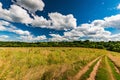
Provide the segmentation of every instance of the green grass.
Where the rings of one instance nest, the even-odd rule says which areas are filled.
[[[109,73],[107,69],[106,62],[106,57],[103,57],[101,63],[97,72],[97,74],[95,78],[95,80],[110,80],[109,75]]]

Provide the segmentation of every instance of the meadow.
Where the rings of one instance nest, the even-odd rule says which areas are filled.
[[[120,54],[115,52],[111,52],[106,50],[98,49],[83,48],[73,47],[17,47],[1,47],[0,50],[0,80],[120,80]]]

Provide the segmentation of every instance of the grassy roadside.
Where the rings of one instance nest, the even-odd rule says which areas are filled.
[[[113,74],[116,80],[120,80],[120,74],[116,72],[115,65],[109,58],[108,60],[109,64],[111,68]]]
[[[115,67],[116,65],[119,70],[120,72],[120,61],[119,63],[120,59],[120,54],[115,52],[110,52],[108,56],[109,59],[110,57],[110,60],[114,63]]]
[[[87,61],[77,61],[72,64],[70,64],[67,68],[67,70],[57,78],[55,79],[58,80],[62,80],[71,79],[72,75],[73,77],[78,71],[79,73],[80,68],[81,70],[83,65],[84,66],[89,62]]]

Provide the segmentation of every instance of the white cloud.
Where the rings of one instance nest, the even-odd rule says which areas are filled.
[[[51,28],[59,30],[67,30],[75,28],[77,26],[76,21],[76,20],[72,14],[67,15],[63,15],[59,13],[55,12],[56,13],[49,13],[49,16],[52,23]]]
[[[75,28],[70,31],[64,32],[64,34],[65,35],[61,36],[58,34],[51,34],[49,35],[53,37],[48,40],[53,41],[72,41],[77,40],[75,41],[80,40],[86,40],[87,39],[93,41],[104,41],[115,40],[111,38],[114,38],[110,36],[114,36],[116,35],[112,35],[112,33],[108,31],[105,30],[104,27],[102,27],[99,25],[103,22],[99,20],[95,20],[97,21],[94,21],[90,24],[85,23],[87,24],[82,24],[82,25]]]
[[[58,42],[63,41],[68,41],[68,39],[63,36],[61,36],[58,34],[48,34],[53,37],[48,40],[50,41],[54,41]]]
[[[20,35],[30,35],[30,32],[28,31],[24,31],[19,29],[17,30],[12,29],[11,31],[10,29],[10,31]]]
[[[1,25],[0,25],[0,31],[3,31],[7,29],[3,26]]]
[[[60,38],[61,41],[69,41],[80,40],[84,40],[88,39],[92,41],[110,41],[108,40],[113,41],[115,41],[120,40],[120,36],[119,38],[120,34],[119,33],[117,34],[113,34],[109,31],[106,31],[105,28],[108,27],[120,28],[120,15],[114,15],[116,16],[106,17],[105,16],[104,20],[95,20],[89,24],[85,23],[87,24],[83,24],[75,28],[70,31],[64,32],[64,35],[63,36],[57,35],[56,36],[52,34],[52,41],[59,41]],[[59,39],[57,39],[58,37]],[[62,39],[63,38],[65,39]]]
[[[120,4],[118,4],[117,9],[120,9]]]
[[[5,35],[0,35],[0,38],[5,38],[3,39],[9,38],[9,36]]]
[[[30,31],[20,29],[14,26],[10,23],[6,21],[0,20],[0,31],[5,31],[17,34],[16,39],[12,39],[11,41],[13,41],[17,39],[19,41],[27,41],[25,42],[30,41],[31,42],[44,40],[47,39],[45,35],[37,36],[35,36],[29,32]],[[5,39],[9,41],[9,39],[7,39],[8,37],[4,35],[2,36],[0,36],[0,40],[4,40]],[[2,38],[4,39],[1,39]]]
[[[106,17],[102,20],[95,20],[90,24],[94,26],[105,27],[103,28],[109,27],[120,28],[120,14],[116,14],[118,15],[113,15],[109,17]]]
[[[20,6],[26,9],[31,12],[35,13],[37,10],[42,11],[45,5],[43,1],[41,0],[13,0],[11,1],[15,3],[15,4]]]
[[[79,26],[76,28],[70,31],[66,32],[64,32],[64,37],[67,37],[68,39],[74,41],[72,40],[76,40],[85,39],[83,40],[87,39],[91,40],[92,39],[96,41],[100,40],[101,38],[101,40],[104,39],[106,41],[109,35],[110,37],[111,33],[112,32],[106,31],[105,31],[103,27],[95,26],[94,26],[91,24],[81,24],[83,25]]]
[[[33,27],[47,28],[51,29],[60,30],[70,30],[76,28],[77,24],[76,25],[76,20],[72,14],[67,15],[63,15],[59,13],[55,12],[56,13],[49,13],[49,15],[48,15],[50,19],[48,20],[41,16],[40,17],[38,16],[33,15],[34,19],[31,24],[32,24]]]
[[[120,41],[120,33],[116,34],[113,35],[109,37],[111,38],[108,40],[115,41]]]
[[[105,22],[104,26],[109,27],[111,27],[120,28],[120,14],[116,15],[110,17],[106,17],[104,18]]]
[[[9,37],[8,35],[0,35],[0,41],[7,41]]]
[[[20,36],[20,41],[33,42],[45,40],[47,39],[45,35],[37,36],[36,37],[33,35],[30,35],[26,36]]]
[[[0,18],[8,21],[20,23],[26,24],[30,24],[34,27],[46,28],[58,30],[70,30],[76,27],[77,25],[76,20],[72,14],[64,15],[61,14],[56,12],[54,13],[49,13],[49,15],[48,15],[50,19],[46,20],[48,19],[46,19],[42,16],[38,16],[34,14],[30,13],[33,17],[32,19],[25,9],[21,8],[21,7],[14,4],[12,5],[11,6],[7,11],[7,9],[3,9],[2,7],[2,3],[0,3]]]
[[[18,34],[19,35],[30,35],[30,32],[28,31],[26,31],[19,29],[8,22],[6,21],[0,20],[0,31],[6,31]]]
[[[32,26],[44,28],[51,28],[49,26],[51,25],[51,21],[46,19],[42,16],[39,17],[39,16],[32,15],[34,16],[34,19],[31,24],[32,24]]]
[[[16,5],[10,5],[12,6],[8,9],[10,10],[4,9],[2,7],[2,3],[0,3],[0,18],[4,19],[8,21],[17,22],[27,24],[31,23],[32,20],[27,12],[27,11]]]
[[[20,40],[25,41],[39,41],[49,39],[47,40],[54,41],[70,41],[84,39],[84,40],[87,39],[94,41],[99,41],[103,40],[105,41],[112,40],[116,40],[114,41],[120,40],[119,35],[120,37],[120,34],[115,34],[113,35],[110,31],[106,31],[105,28],[112,27],[116,28],[120,28],[120,14],[115,15],[108,17],[106,17],[102,20],[95,20],[90,23],[91,24],[85,23],[87,24],[81,24],[81,25],[77,27],[76,19],[72,14],[64,15],[60,13],[56,12],[50,13],[48,15],[49,18],[47,19],[42,16],[38,16],[34,14],[37,10],[42,11],[45,5],[43,1],[41,0],[13,0],[14,4],[8,9],[3,9],[2,6],[3,6],[1,2],[0,5],[0,18],[6,20],[6,21],[4,21],[0,20],[0,31],[6,31],[14,33],[20,36]],[[48,38],[44,35],[40,36],[35,36],[28,31],[26,30],[22,30],[12,25],[8,22],[7,21],[21,23],[25,24],[29,24],[33,27],[47,28],[57,30],[65,30],[64,35],[62,36],[58,34],[51,34],[49,35],[53,38]],[[120,3],[117,7],[117,9],[120,9]],[[32,19],[30,16],[31,14],[33,17]],[[29,15],[27,11],[27,9],[29,11]],[[34,13],[31,13],[32,12]]]

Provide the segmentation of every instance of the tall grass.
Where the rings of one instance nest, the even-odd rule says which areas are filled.
[[[44,48],[36,48],[32,47],[34,48],[0,48],[0,80],[51,80],[55,79],[60,80],[69,78],[69,76],[73,76],[84,66],[89,62],[97,57],[106,53],[108,52],[104,50],[80,48],[52,48],[48,47]]]

